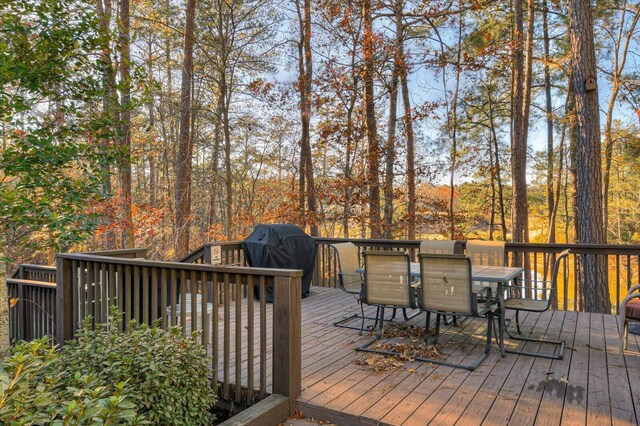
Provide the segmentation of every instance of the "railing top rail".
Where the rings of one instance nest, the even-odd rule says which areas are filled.
[[[39,281],[28,280],[15,278],[7,278],[6,283],[11,285],[22,285],[36,287],[41,287],[45,288],[56,289],[56,283],[54,283]]]
[[[136,266],[165,268],[207,272],[228,273],[258,276],[301,277],[303,274],[302,270],[278,269],[231,266],[214,266],[207,264],[198,264],[174,262],[166,262],[110,257],[90,255],[79,253],[66,253],[64,254],[58,254],[58,258],[81,261],[109,263]]]
[[[623,252],[631,255],[640,254],[640,244],[587,244],[565,243],[527,243],[505,242],[506,249],[511,251],[560,252],[566,249],[570,248],[574,253],[583,254],[610,252]],[[352,242],[357,245],[362,246],[402,246],[412,248],[418,248],[421,240],[395,240],[373,239],[332,238],[313,237],[317,242],[329,244],[343,242]],[[467,242],[464,240],[459,240],[463,244]]]
[[[101,251],[83,252],[83,254],[87,254],[91,255],[111,257],[117,257],[129,255],[135,255],[137,258],[139,254],[141,257],[145,257],[148,252],[148,248],[133,248],[131,249],[122,249]]]
[[[56,268],[53,266],[46,265],[30,264],[20,264],[23,268],[28,269],[42,270],[44,271],[51,272],[49,271],[55,272]]]
[[[197,248],[181,258],[180,258],[176,261],[179,263],[190,263],[199,258],[204,256],[206,244]]]

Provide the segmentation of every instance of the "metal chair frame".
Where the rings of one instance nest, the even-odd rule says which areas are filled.
[[[551,355],[531,352],[521,350],[517,350],[505,349],[505,352],[523,355],[540,357],[550,359],[563,359],[565,344],[564,340],[555,340],[539,339],[519,336],[522,334],[519,321],[519,311],[534,312],[543,312],[549,309],[557,291],[557,281],[561,262],[566,260],[571,252],[568,248],[559,254],[554,263],[551,277],[551,281],[536,281],[548,284],[543,290],[548,293],[546,299],[536,299],[521,297],[508,297],[505,301],[505,310],[515,310],[515,317],[517,336],[511,333],[507,327],[505,331],[510,339],[519,341],[554,345],[559,349]],[[506,285],[504,290],[511,290],[516,288],[524,292],[534,290],[532,287]]]
[[[479,298],[474,295],[472,289],[472,278],[471,261],[469,257],[464,255],[420,254],[421,281],[417,289],[417,295],[418,307],[426,313],[425,332],[423,339],[426,345],[429,341],[428,337],[431,313],[436,313],[435,337],[433,343],[437,344],[440,332],[440,317],[446,315],[461,315],[487,318],[487,330],[485,346],[482,354],[470,364],[463,364],[453,363],[437,359],[422,357],[417,357],[416,360],[473,371],[487,358],[491,348],[492,336],[495,327],[494,320],[494,301],[489,287],[483,288],[481,295],[484,299],[484,306],[480,310],[478,303]],[[468,309],[455,308],[443,310],[434,308],[428,298],[428,286],[436,284],[427,275],[427,264],[431,261],[451,261],[457,268],[466,268],[466,277],[464,284],[468,286]],[[448,283],[447,276],[445,275],[440,278]]]
[[[356,347],[356,351],[360,351],[385,355],[399,355],[395,352],[371,349],[371,345],[382,338],[385,319],[384,320],[385,308],[402,309],[405,319],[410,319],[421,312],[419,312],[412,316],[406,316],[405,309],[414,307],[410,300],[414,295],[411,285],[410,263],[408,254],[402,252],[388,251],[374,251],[363,253],[365,264],[364,280],[362,286],[361,299],[363,303],[378,307],[376,323],[378,327],[376,335],[370,339]],[[401,275],[404,279],[406,288],[406,298],[403,303],[396,303],[392,301],[386,302],[376,302],[369,300],[370,293],[369,288],[371,281],[376,279],[376,274],[371,273],[371,267],[367,265],[378,257],[397,257],[402,262],[406,264],[406,271]]]
[[[631,319],[626,317],[626,306],[628,302],[636,298],[640,298],[640,284],[637,285],[630,287],[625,298],[623,300],[620,305],[619,312],[622,318],[621,331],[619,345],[619,353],[622,358],[624,354],[624,350],[627,350],[628,332],[629,322],[640,323],[640,321],[635,319]]]
[[[348,257],[348,251],[353,251],[357,259],[357,263],[359,267],[359,255],[357,246],[349,242],[345,242],[330,245],[335,254],[338,264],[338,287],[345,292],[354,296],[360,306],[361,314],[354,314],[337,321],[332,324],[336,327],[357,330],[361,333],[365,330],[373,330],[376,326],[376,322],[370,327],[365,327],[365,320],[372,320],[377,321],[378,317],[378,311],[374,317],[364,315],[364,306],[361,299],[362,274],[357,274],[360,278],[360,284],[357,289],[349,289],[345,284],[347,277],[351,278],[356,275],[355,268],[351,272],[343,270],[343,259],[340,257]],[[361,319],[361,326],[357,326],[345,324],[356,319]]]

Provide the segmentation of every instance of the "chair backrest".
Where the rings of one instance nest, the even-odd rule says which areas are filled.
[[[355,271],[360,268],[359,254],[357,246],[350,242],[332,244],[331,246],[335,252],[338,263],[338,284],[340,288],[350,293],[359,293],[361,289],[362,279],[360,273]]]
[[[418,290],[418,304],[421,309],[426,310],[456,313],[470,315],[475,314],[473,301],[471,261],[469,257],[464,255],[454,255],[420,254],[421,285]]]
[[[456,240],[423,240],[420,244],[420,253],[429,254],[456,254]]]
[[[492,241],[470,240],[466,242],[466,255],[469,256],[473,265],[486,266],[505,266],[505,243],[502,241]]]
[[[409,291],[410,283],[410,262],[408,254],[402,252],[382,251],[363,252],[365,269],[362,295],[362,299],[364,303],[375,305],[381,305],[399,307],[410,307]]]
[[[557,292],[558,280],[560,266],[563,261],[566,262],[571,251],[570,249],[566,249],[559,254],[556,258],[553,267],[551,277],[551,286],[550,293],[548,299],[550,303],[555,297],[555,293]]]

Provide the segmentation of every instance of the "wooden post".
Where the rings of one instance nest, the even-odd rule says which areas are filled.
[[[301,280],[302,272],[301,274],[289,277],[275,276],[274,281],[273,327],[273,393],[288,397],[290,410],[294,408],[296,399],[301,394]]]
[[[56,260],[56,338],[60,346],[66,341],[74,338],[73,309],[73,280],[72,273],[76,272],[71,270],[71,261],[62,257],[58,256]]]

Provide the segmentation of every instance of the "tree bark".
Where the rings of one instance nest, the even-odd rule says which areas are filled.
[[[578,217],[578,243],[604,244],[602,189],[602,180],[598,93],[596,85],[597,78],[592,9],[589,0],[569,0],[569,15],[570,37],[572,52],[571,62],[572,74],[571,84],[574,90],[575,101],[577,146],[576,165],[577,189],[576,201]],[[601,256],[583,255],[582,259],[583,275],[583,297],[584,309],[589,312],[610,313],[611,308],[607,278],[606,257]]]
[[[408,86],[408,77],[407,79],[408,70],[405,69],[400,78],[403,100],[404,113],[403,118],[404,134],[406,142],[406,146],[407,194],[407,238],[411,240],[416,239],[416,201],[415,188],[416,184],[415,161],[415,148],[412,109]],[[404,59],[404,52],[402,54]]]
[[[528,20],[526,46],[524,42],[523,29],[523,0],[514,0],[514,42],[513,77],[513,92],[511,142],[512,196],[512,242],[529,242],[528,221],[528,207],[526,173],[527,144],[531,95],[534,24],[534,0],[528,0]],[[522,266],[528,271],[528,256],[516,255],[513,259],[513,265]],[[526,50],[526,63],[524,54]]]
[[[115,88],[116,81],[111,54],[111,50],[108,42],[104,47],[101,59],[103,68],[102,71],[102,76],[104,88],[103,105],[103,112],[109,117],[117,112],[117,96]],[[103,0],[96,0],[96,7],[97,13],[100,23],[100,28],[104,36],[108,35],[110,30],[112,9],[110,0],[103,6]],[[103,174],[104,172],[103,191],[106,196],[112,196],[111,172],[111,168],[107,160],[103,160]],[[116,240],[113,228],[112,223],[109,223],[104,235],[105,239],[105,250],[111,250],[116,248]],[[112,146],[112,137],[106,136],[101,139],[101,144],[105,149]],[[113,219],[111,215],[107,213],[106,217],[109,222]]]
[[[191,178],[193,145],[190,133],[191,125],[193,62],[193,40],[196,0],[188,0],[186,8],[186,22],[184,36],[184,40],[181,89],[180,126],[178,142],[177,170],[175,196],[176,211],[175,228],[175,257],[181,257],[189,251],[189,243],[191,219]]]
[[[300,96],[300,114],[302,131],[301,135],[300,168],[300,189],[301,221],[303,226],[309,224],[311,235],[318,235],[317,212],[313,162],[311,149],[310,136],[311,103],[313,74],[311,44],[311,13],[310,0],[304,0],[302,10],[299,1],[296,1],[296,6],[300,31],[300,38],[298,44],[298,65],[299,71],[298,88]]]
[[[364,25],[363,48],[362,48],[364,67],[363,77],[364,83],[364,94],[366,134],[367,142],[367,180],[369,200],[369,226],[372,239],[381,237],[380,214],[379,161],[380,153],[375,112],[374,93],[374,88],[373,84],[375,60],[374,53],[373,23],[371,5],[371,0],[363,0],[362,5],[362,17]]]
[[[543,0],[542,5],[543,31],[544,55],[544,77],[547,137],[547,189],[548,211],[549,230],[548,243],[555,243],[555,223],[554,216],[556,200],[554,196],[554,152],[553,111],[551,87],[551,80],[549,64],[550,58],[550,44],[548,28],[548,5],[547,0]]]
[[[385,151],[385,171],[384,194],[383,227],[383,238],[391,239],[393,234],[393,196],[394,166],[396,155],[395,145],[396,141],[397,108],[398,92],[398,83],[400,72],[402,66],[401,47],[403,43],[403,33],[404,31],[402,19],[403,5],[403,0],[396,0],[394,4],[395,26],[395,40],[393,66],[389,90],[389,106],[388,129]]]
[[[134,232],[134,226],[132,214],[131,165],[131,87],[130,66],[131,62],[130,53],[130,5],[129,0],[121,0],[120,5],[120,75],[121,105],[122,111],[120,117],[121,121],[120,134],[119,182],[122,193],[122,248],[131,248],[135,247]]]

